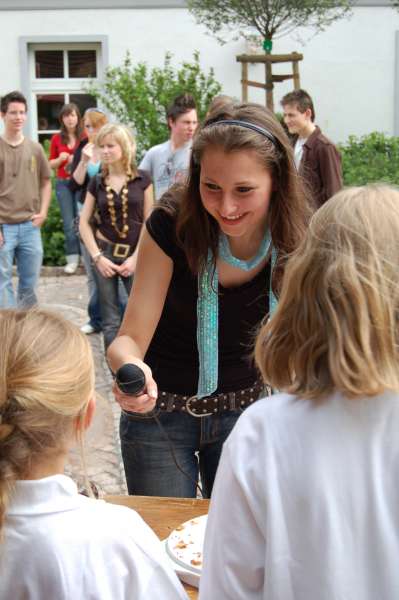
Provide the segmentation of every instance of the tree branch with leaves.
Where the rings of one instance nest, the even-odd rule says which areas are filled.
[[[354,2],[350,0],[188,0],[188,7],[198,23],[204,25],[221,43],[225,43],[228,39],[251,38],[256,30],[264,40],[272,40],[277,37],[287,34],[299,27],[311,27],[317,32],[323,30],[337,20],[349,15]]]

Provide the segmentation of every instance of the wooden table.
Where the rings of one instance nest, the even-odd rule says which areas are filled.
[[[106,496],[105,500],[112,503],[126,506],[137,511],[143,519],[154,531],[161,540],[166,539],[174,528],[180,524],[195,517],[208,513],[209,507],[209,500],[171,498],[138,496]],[[198,596],[198,590],[185,584],[184,585],[188,595],[192,600],[196,600]]]

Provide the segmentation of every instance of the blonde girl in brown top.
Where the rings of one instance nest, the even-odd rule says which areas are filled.
[[[108,124],[103,127],[96,138],[96,145],[99,150],[102,167],[101,173],[91,180],[80,219],[80,233],[96,267],[95,275],[98,285],[105,346],[107,348],[116,335],[120,325],[121,319],[118,291],[118,282],[120,278],[126,290],[130,294],[137,255],[137,246],[142,226],[152,207],[153,201],[151,180],[146,173],[137,169],[135,158],[135,140],[129,129],[120,124]],[[93,230],[90,222],[95,213],[98,218]]]

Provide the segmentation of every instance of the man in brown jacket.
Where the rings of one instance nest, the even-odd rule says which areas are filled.
[[[285,95],[281,101],[284,114],[284,121],[290,133],[295,136],[295,144],[294,148],[295,160],[299,173],[306,181],[317,207],[318,208],[337,192],[341,189],[343,184],[342,177],[341,157],[337,149],[329,139],[323,135],[319,127],[314,124],[315,114],[313,103],[311,98],[305,90],[296,90]]]

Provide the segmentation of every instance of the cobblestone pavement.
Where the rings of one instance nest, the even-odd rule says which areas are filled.
[[[86,434],[85,443],[85,451],[86,467],[89,479],[93,480],[104,494],[126,494],[127,492],[120,450],[118,430],[120,410],[111,392],[111,377],[104,358],[102,339],[101,334],[93,334],[89,336],[95,358],[96,377],[97,405],[96,412],[92,425]],[[43,306],[51,309],[61,314],[79,326],[87,322],[87,292],[86,279],[84,275],[78,275],[68,276],[58,274],[50,276],[41,276],[38,292],[39,303]],[[66,472],[78,481],[83,481],[83,473],[79,450],[72,450]],[[55,268],[54,273],[60,272]]]

